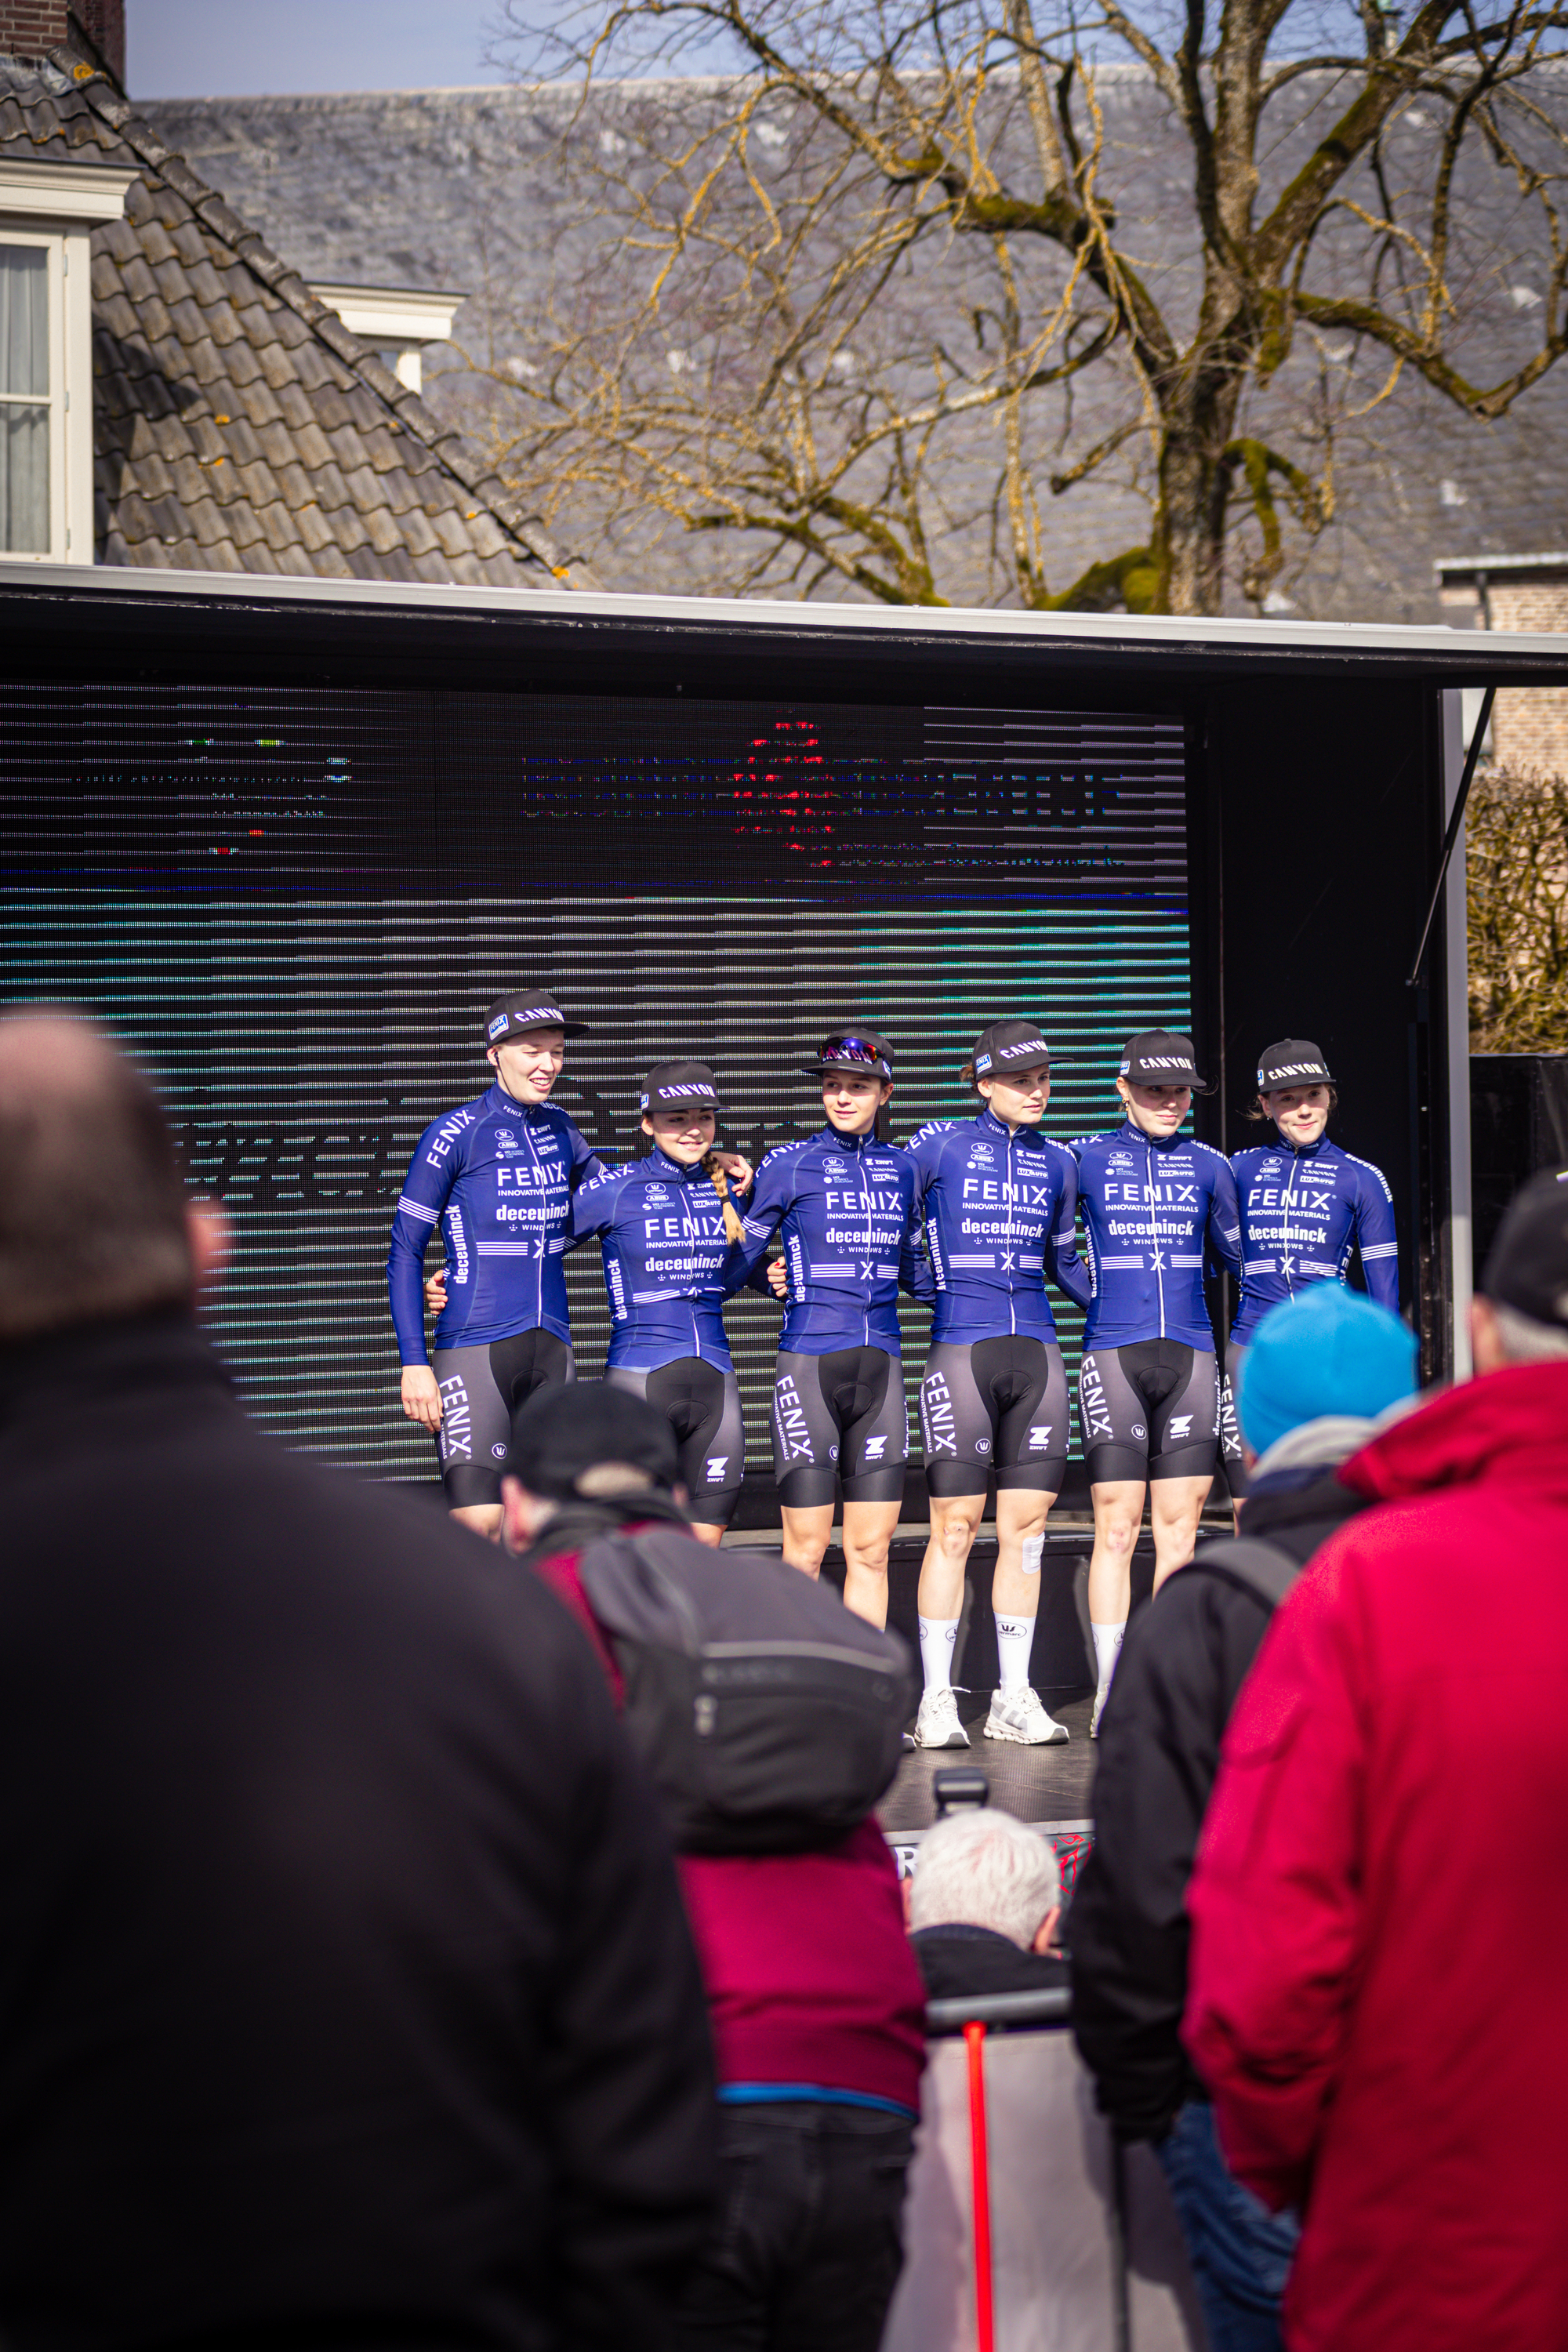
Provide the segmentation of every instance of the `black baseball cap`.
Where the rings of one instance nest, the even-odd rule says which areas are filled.
[[[1118,1075],[1137,1084],[1189,1087],[1197,1095],[1215,1092],[1214,1084],[1204,1082],[1197,1073],[1194,1045],[1190,1036],[1159,1028],[1133,1035],[1124,1049]]]
[[[720,1113],[726,1108],[720,1101],[711,1066],[696,1060],[675,1059],[655,1064],[647,1076],[640,1096],[640,1113],[645,1116],[653,1110],[688,1108],[693,1104]]]
[[[1258,1086],[1261,1092],[1334,1083],[1320,1048],[1312,1042],[1300,1039],[1284,1039],[1268,1047],[1259,1056],[1258,1067]]]
[[[1050,1051],[1036,1023],[1022,1018],[994,1023],[983,1030],[973,1047],[973,1065],[976,1079],[1005,1076],[1015,1073],[1023,1074],[1050,1066]]]
[[[602,1381],[580,1381],[539,1388],[513,1414],[505,1473],[516,1476],[532,1494],[559,1499],[611,1489],[588,1475],[613,1465],[642,1474],[652,1486],[671,1490],[680,1476],[675,1433],[668,1418],[639,1397]]]
[[[1479,1289],[1483,1296],[1540,1323],[1568,1328],[1568,1170],[1536,1175],[1518,1192],[1507,1209],[1488,1257]]]
[[[841,1071],[891,1081],[893,1052],[886,1038],[862,1024],[851,1028],[831,1031],[824,1042],[817,1060],[802,1067],[803,1075],[820,1076]]]
[[[552,990],[534,988],[502,995],[490,1005],[485,1015],[485,1042],[487,1048],[518,1034],[547,1026],[560,1027],[567,1038],[589,1034],[589,1024],[567,1021]]]

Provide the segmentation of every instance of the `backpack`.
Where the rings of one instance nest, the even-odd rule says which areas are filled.
[[[590,1609],[611,1643],[625,1684],[624,1724],[658,1793],[676,1847],[691,1853],[760,1854],[806,1851],[839,1838],[864,1820],[893,1780],[917,1693],[908,1645],[846,1610],[832,1591],[771,1558],[707,1549],[683,1529],[666,1525],[595,1534],[578,1556],[578,1576]]]
[[[1197,1550],[1187,1567],[1196,1568],[1232,1583],[1264,1602],[1271,1612],[1282,1601],[1302,1571],[1301,1564],[1281,1547],[1264,1538],[1239,1537],[1209,1542]]]

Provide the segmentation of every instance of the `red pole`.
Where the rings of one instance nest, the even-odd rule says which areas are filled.
[[[984,2051],[986,2030],[984,2022],[972,2021],[964,2024],[963,2034],[967,2051],[970,2106],[977,2352],[994,2352],[991,2234]]]

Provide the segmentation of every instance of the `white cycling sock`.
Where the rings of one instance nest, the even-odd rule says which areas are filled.
[[[919,1620],[920,1644],[925,1691],[951,1688],[952,1667],[959,1619],[943,1620],[921,1616]]]
[[[1091,1623],[1095,1651],[1099,1693],[1103,1694],[1110,1685],[1125,1630],[1125,1622],[1112,1624]]]
[[[1005,1696],[1027,1687],[1030,1655],[1035,1631],[1035,1619],[997,1616],[996,1627],[1000,1669],[1000,1686]]]

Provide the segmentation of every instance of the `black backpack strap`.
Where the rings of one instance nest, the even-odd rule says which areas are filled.
[[[1301,1572],[1301,1565],[1280,1547],[1264,1539],[1243,1537],[1210,1542],[1196,1551],[1189,1566],[1229,1582],[1263,1602],[1271,1612],[1284,1599]]]

